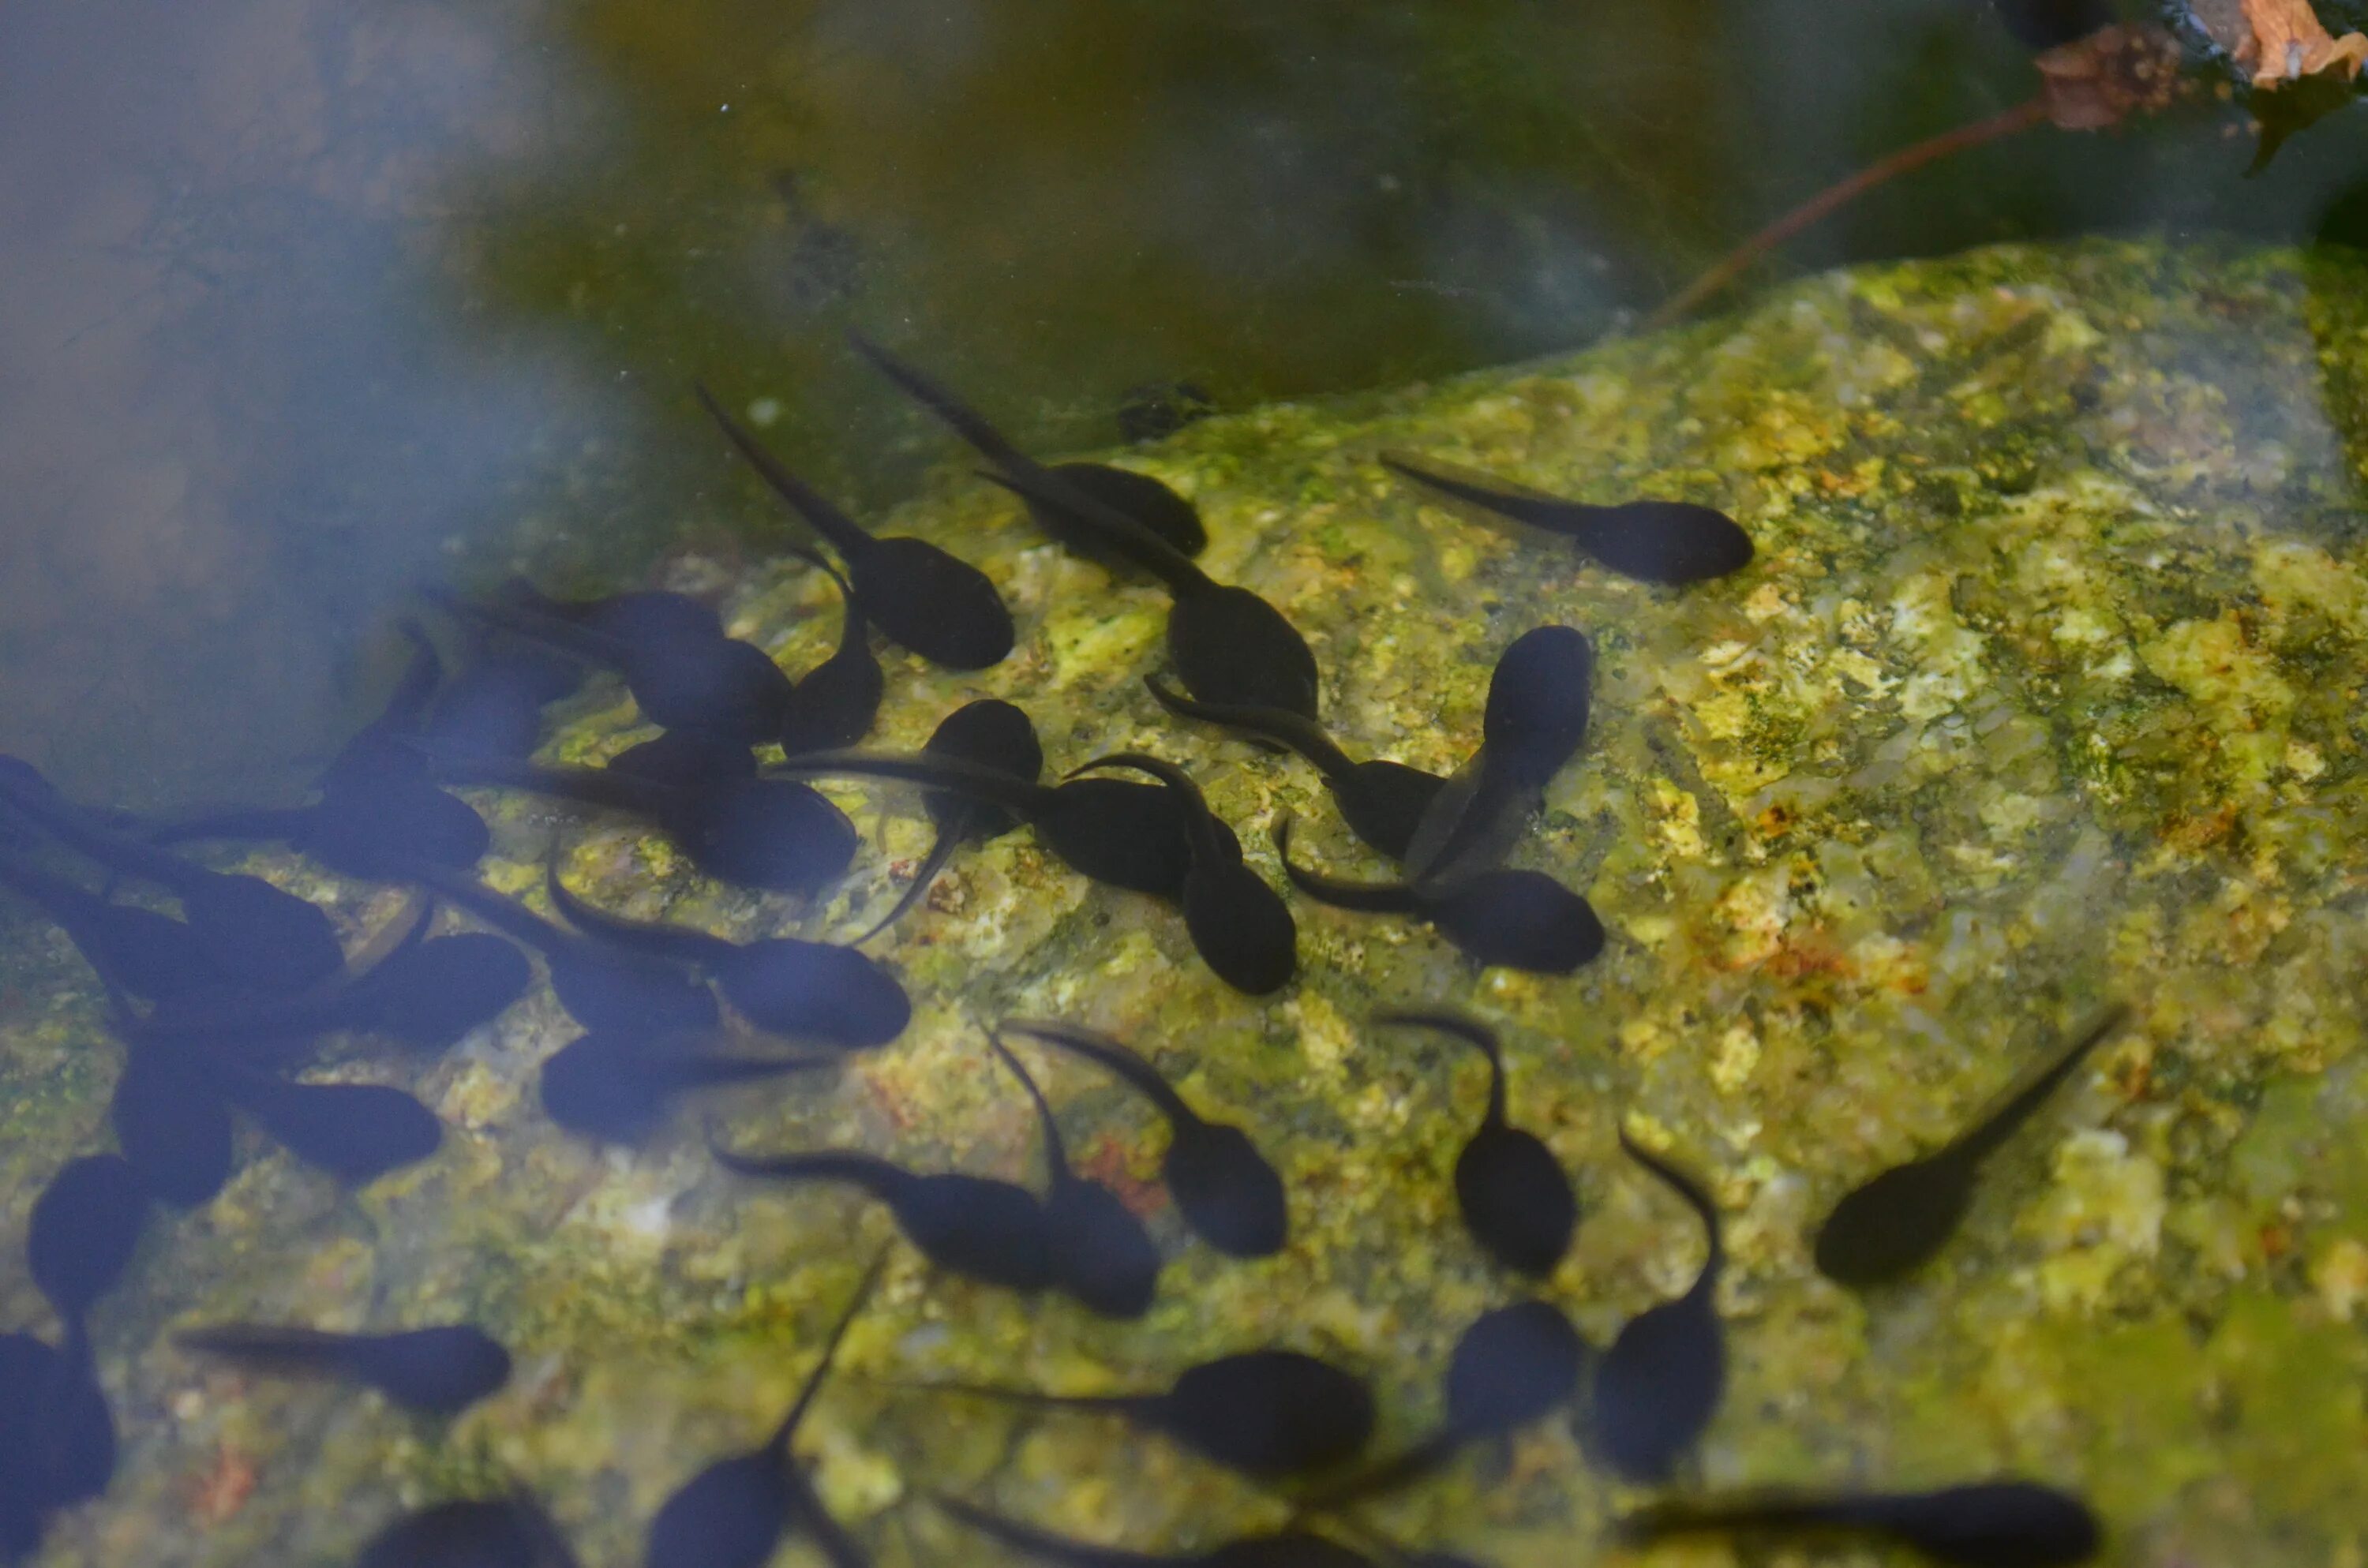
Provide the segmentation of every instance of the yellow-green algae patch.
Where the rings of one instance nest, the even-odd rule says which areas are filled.
[[[1300,905],[1302,978],[1263,1004],[1227,992],[1194,960],[1172,909],[1082,884],[1021,834],[963,854],[880,950],[916,994],[907,1037],[824,1081],[732,1092],[707,1107],[743,1146],[860,1145],[910,1163],[1035,1180],[1041,1159],[1028,1107],[982,1049],[981,1023],[1011,1014],[1066,1017],[1133,1040],[1204,1109],[1250,1127],[1292,1184],[1295,1233],[1283,1256],[1243,1266],[1186,1242],[1155,1181],[1166,1133],[1142,1103],[1081,1063],[1030,1050],[1078,1156],[1139,1200],[1174,1255],[1159,1304],[1135,1325],[932,1276],[901,1249],[807,1435],[825,1494],[889,1564],[988,1558],[907,1497],[922,1486],[963,1491],[1082,1537],[1180,1550],[1281,1519],[1272,1498],[1103,1422],[898,1392],[891,1381],[947,1376],[1107,1391],[1254,1344],[1292,1344],[1372,1371],[1392,1443],[1437,1416],[1439,1370],[1461,1324],[1519,1293],[1463,1235],[1447,1176],[1482,1092],[1471,1053],[1360,1026],[1384,1002],[1466,1006],[1505,1028],[1516,1110],[1576,1171],[1586,1210],[1575,1251],[1543,1289],[1597,1339],[1691,1278],[1702,1244],[1686,1211],[1616,1152],[1622,1120],[1701,1169],[1725,1213],[1734,1389],[1691,1470],[1708,1483],[1928,1484],[2011,1470],[2083,1490],[2105,1513],[2112,1564],[2358,1564],[2368,1552],[2368,1058],[2361,1054],[2367,785],[2359,726],[2368,612],[2361,564],[2368,267],[2335,257],[2099,243],[1997,251],[1815,278],[1725,321],[1440,385],[1218,418],[1128,460],[1194,497],[1211,526],[1212,569],[1275,598],[1319,653],[1327,717],[1348,749],[1448,770],[1470,752],[1495,655],[1531,625],[1577,624],[1599,650],[1595,732],[1519,854],[1589,892],[1613,937],[1600,962],[1565,981],[1474,970],[1419,927]],[[535,1066],[573,1031],[540,994],[438,1064],[335,1052],[329,1073],[413,1084],[449,1122],[438,1160],[351,1198],[259,1146],[221,1201],[152,1233],[97,1338],[126,1441],[115,1491],[62,1524],[43,1563],[335,1564],[402,1505],[522,1482],[540,1491],[596,1564],[635,1561],[641,1524],[674,1483],[770,1426],[888,1221],[844,1192],[770,1190],[718,1175],[691,1117],[632,1155],[560,1138],[535,1108]],[[911,748],[958,702],[991,693],[1030,709],[1056,768],[1126,745],[1183,760],[1269,877],[1269,824],[1295,812],[1311,861],[1377,876],[1304,767],[1168,721],[1138,686],[1158,657],[1161,597],[1045,546],[1001,494],[953,471],[892,522],[980,561],[1014,605],[1021,647],[995,671],[952,676],[894,654],[878,744]],[[1834,1198],[1880,1165],[1934,1145],[2105,994],[2129,997],[2135,1020],[1991,1166],[1964,1234],[1917,1282],[1861,1301],[1815,1275],[1804,1238]],[[500,845],[487,880],[529,896],[553,839],[587,897],[733,934],[851,935],[893,900],[928,841],[910,790],[834,784],[871,845],[846,884],[807,906],[714,887],[627,825],[478,790]],[[172,1324],[226,1316],[395,1324],[461,1314],[518,1350],[511,1388],[443,1431],[356,1395],[199,1367],[162,1343]],[[1623,1551],[1601,1528],[1634,1494],[1591,1477],[1567,1424],[1550,1422],[1372,1511],[1376,1524],[1508,1565],[1742,1562],[1718,1541]],[[1759,545],[1748,573],[1679,592],[1610,578],[1556,542],[1486,528],[1394,485],[1374,459],[1405,447],[1593,501],[1657,494],[1726,506]],[[41,1175],[99,1140],[113,1056],[85,983],[52,936],[20,926],[0,992],[0,1238],[13,1248]],[[726,581],[728,621],[798,670],[837,638],[836,595],[787,561]],[[638,735],[631,708],[591,698],[550,743],[552,757],[599,758]],[[357,937],[393,904],[268,859],[267,872],[331,892]],[[0,1285],[12,1322],[41,1324],[39,1299],[12,1273]]]

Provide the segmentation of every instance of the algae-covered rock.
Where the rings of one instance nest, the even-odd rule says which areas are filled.
[[[1520,1294],[1461,1231],[1448,1171],[1482,1104],[1471,1052],[1360,1025],[1381,1005],[1454,1004],[1502,1027],[1520,1119],[1577,1174],[1584,1222],[1547,1293],[1598,1340],[1693,1277],[1700,1227],[1615,1144],[1622,1122],[1704,1174],[1726,1215],[1732,1392],[1689,1473],[1710,1483],[1934,1483],[2009,1471],[2082,1489],[2105,1513],[2116,1564],[2359,1562],[2368,1506],[2368,1058],[2360,1051],[2368,602],[2360,505],[2368,468],[2368,264],[2101,242],[1863,269],[1804,282],[1727,321],[1434,386],[1219,418],[1122,459],[1193,497],[1209,524],[1211,572],[1266,594],[1304,631],[1325,671],[1325,717],[1348,749],[1448,772],[1474,746],[1488,668],[1515,635],[1545,621],[1583,628],[1599,654],[1594,730],[1518,858],[1588,892],[1611,934],[1604,957],[1569,980],[1473,970],[1424,928],[1299,903],[1302,977],[1267,1002],[1230,992],[1194,958],[1172,908],[1082,883],[1020,833],[968,851],[880,949],[917,1004],[906,1037],[824,1081],[737,1090],[709,1106],[741,1146],[860,1145],[921,1165],[1038,1180],[1032,1113],[985,1048],[985,1020],[1063,1017],[1132,1040],[1206,1110],[1249,1127],[1291,1182],[1296,1230],[1282,1256],[1244,1265],[1187,1243],[1155,1181],[1165,1132],[1139,1101],[1075,1061],[1032,1055],[1079,1160],[1139,1200],[1174,1255],[1158,1305],[1133,1325],[934,1276],[901,1248],[805,1433],[826,1496],[890,1564],[985,1557],[910,1493],[988,1489],[1008,1511],[1090,1539],[1181,1548],[1277,1523],[1282,1506],[1165,1446],[1074,1414],[1019,1414],[892,1390],[890,1381],[953,1377],[1089,1392],[1156,1383],[1190,1361],[1271,1342],[1372,1370],[1393,1445],[1435,1418],[1444,1355],[1463,1323]],[[771,1426],[889,1221],[844,1192],[767,1190],[716,1170],[692,1111],[650,1150],[606,1153],[556,1134],[534,1104],[534,1067],[573,1031],[541,994],[427,1070],[358,1048],[335,1073],[415,1085],[449,1124],[438,1158],[351,1199],[261,1147],[211,1210],[155,1227],[96,1333],[125,1449],[113,1494],[62,1523],[41,1562],[337,1563],[400,1506],[520,1482],[541,1493],[593,1564],[636,1561],[641,1526],[676,1483]],[[1269,823],[1295,812],[1303,860],[1377,877],[1304,766],[1169,720],[1139,685],[1159,664],[1165,598],[1045,544],[1003,492],[953,473],[892,521],[985,565],[1019,617],[1019,651],[981,675],[938,673],[894,652],[879,744],[910,749],[959,701],[996,694],[1035,715],[1055,769],[1125,746],[1185,763],[1270,880]],[[555,835],[575,884],[605,905],[744,934],[852,935],[894,900],[931,831],[911,790],[832,782],[872,844],[848,884],[808,906],[721,890],[620,824],[485,792],[498,886],[529,888]],[[1857,1179],[1940,1141],[2105,996],[2128,997],[2135,1020],[1989,1168],[1964,1233],[1914,1283],[1861,1301],[1814,1273],[1808,1230]],[[462,1315],[518,1353],[508,1390],[442,1430],[349,1391],[246,1380],[170,1349],[170,1325],[228,1317],[393,1325]],[[0,1000],[0,1237],[13,1252],[38,1181],[69,1153],[99,1143],[114,1056],[85,976],[44,927],[17,926]],[[1731,1561],[1715,1543],[1621,1555],[1602,1527],[1634,1494],[1596,1478],[1558,1421],[1372,1509],[1374,1525],[1508,1565]],[[1656,494],[1725,506],[1759,544],[1745,573],[1681,591],[1616,580],[1562,546],[1440,511],[1377,465],[1400,448],[1593,502]],[[837,638],[834,591],[788,559],[730,584],[727,621],[801,670]],[[397,897],[265,859],[264,871],[335,899],[354,935],[394,913]],[[596,757],[642,736],[629,707],[575,712],[550,755]],[[45,1320],[13,1270],[0,1285],[11,1325]]]

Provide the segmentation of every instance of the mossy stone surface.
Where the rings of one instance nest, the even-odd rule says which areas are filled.
[[[1692,1278],[1699,1227],[1615,1145],[1622,1124],[1704,1174],[1726,1215],[1732,1392],[1691,1467],[1707,1483],[1930,1484],[2012,1471],[2083,1490],[2106,1515],[2113,1564],[2357,1564],[2368,1550],[2368,1055],[2362,1054],[2368,781],[2358,714],[2368,667],[2368,264],[2358,258],[2104,242],[2003,250],[1821,277],[1686,331],[1344,403],[1265,407],[1121,456],[1199,503],[1214,575],[1258,588],[1304,629],[1326,673],[1325,719],[1348,749],[1448,771],[1471,750],[1496,653],[1534,624],[1579,626],[1599,653],[1594,731],[1517,858],[1586,890],[1612,934],[1604,957],[1569,980],[1474,971],[1422,928],[1299,904],[1302,978],[1264,1003],[1230,993],[1194,959],[1172,908],[1083,884],[1019,834],[965,853],[881,950],[916,995],[914,1027],[829,1083],[735,1091],[706,1106],[743,1147],[857,1144],[915,1165],[1038,1179],[1031,1113],[984,1048],[984,1020],[1064,1017],[1131,1040],[1205,1109],[1250,1127],[1292,1184],[1296,1233],[1282,1257],[1244,1266],[1184,1242],[1155,1184],[1165,1133],[1139,1103],[1078,1063],[1033,1053],[1077,1156],[1141,1200],[1174,1255],[1158,1306],[1137,1325],[929,1276],[902,1249],[806,1433],[825,1495],[889,1563],[989,1560],[907,1492],[959,1490],[1083,1538],[1180,1550],[1278,1522],[1281,1506],[1161,1445],[1076,1415],[1015,1414],[889,1391],[887,1379],[971,1378],[1083,1392],[1156,1383],[1189,1362],[1268,1342],[1315,1350],[1375,1375],[1391,1446],[1433,1419],[1445,1353],[1465,1321],[1519,1294],[1461,1231],[1448,1170],[1482,1103],[1471,1052],[1360,1025],[1380,1005],[1465,1006],[1504,1029],[1515,1119],[1543,1134],[1577,1176],[1584,1222],[1548,1293],[1597,1340]],[[213,1208],[154,1228],[96,1335],[125,1441],[114,1493],[61,1523],[41,1563],[339,1564],[398,1507],[518,1481],[541,1492],[594,1565],[637,1561],[641,1527],[675,1484],[769,1428],[889,1221],[844,1192],[769,1190],[718,1173],[689,1112],[652,1149],[607,1153],[558,1135],[535,1107],[534,1066],[573,1031],[545,992],[427,1068],[355,1044],[327,1071],[415,1085],[449,1123],[438,1158],[352,1198],[261,1146]],[[1055,769],[1128,746],[1184,762],[1270,877],[1269,821],[1295,812],[1304,860],[1375,877],[1305,767],[1169,721],[1139,685],[1159,664],[1164,599],[1045,544],[1000,493],[957,469],[882,526],[939,540],[986,567],[1019,618],[1020,649],[994,671],[950,676],[893,653],[879,744],[909,749],[967,698],[1006,696],[1035,715]],[[893,899],[929,836],[911,790],[834,782],[871,844],[847,885],[808,906],[718,889],[626,825],[486,791],[497,886],[530,888],[555,836],[575,885],[608,906],[742,934],[852,935]],[[2135,1019],[1991,1166],[1964,1233],[1912,1284],[1861,1301],[1815,1275],[1807,1232],[1856,1180],[1941,1141],[2107,994],[2129,998]],[[100,1142],[114,1056],[85,975],[45,927],[13,925],[0,996],[0,1244],[13,1256],[46,1171]],[[510,1389],[442,1430],[347,1391],[244,1379],[170,1349],[174,1324],[230,1318],[391,1325],[459,1316],[483,1323],[519,1355]],[[1716,1540],[1622,1554],[1603,1528],[1629,1494],[1591,1475],[1565,1423],[1551,1423],[1372,1513],[1392,1533],[1523,1568],[1591,1561],[1704,1565],[1742,1560]],[[1620,582],[1558,544],[1459,517],[1392,483],[1374,459],[1391,448],[1429,454],[1590,501],[1658,494],[1725,506],[1759,544],[1744,574],[1680,591]],[[803,670],[837,639],[836,592],[788,560],[724,580],[728,622]],[[575,708],[549,755],[594,758],[641,736],[629,706]],[[357,937],[400,898],[264,858],[265,872],[332,899]],[[45,1323],[38,1295],[10,1269],[0,1300],[10,1325]]]

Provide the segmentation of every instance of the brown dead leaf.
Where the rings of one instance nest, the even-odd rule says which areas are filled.
[[[2348,82],[2356,79],[2368,61],[2368,37],[2355,31],[2339,39],[2328,33],[2307,0],[2240,0],[2242,28],[2233,27],[2224,1],[2205,21],[2239,64],[2252,71],[2252,84],[2257,89],[2269,90],[2331,72]]]

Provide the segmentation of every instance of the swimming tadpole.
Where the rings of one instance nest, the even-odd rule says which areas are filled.
[[[554,863],[546,870],[546,892],[555,910],[591,939],[637,956],[689,965],[706,974],[734,1010],[761,1030],[847,1051],[887,1044],[901,1035],[911,1018],[911,1002],[900,983],[873,959],[852,947],[777,936],[740,943],[691,927],[628,919],[593,908],[564,885]]]
[[[2116,1002],[2104,1009],[2056,1052],[1979,1115],[1973,1125],[1938,1151],[1882,1172],[1845,1196],[1822,1222],[1814,1237],[1813,1253],[1819,1270],[1839,1284],[1861,1290],[1901,1279],[1924,1265],[1944,1246],[1964,1217],[1982,1163],[2028,1121],[2096,1046],[2121,1028],[2129,1017],[2126,1006]]]
[[[2072,1568],[2095,1557],[2103,1537],[2095,1515],[2080,1498],[2040,1483],[2005,1478],[1919,1492],[1761,1493],[1733,1497],[1678,1500],[1652,1505],[1620,1519],[1619,1533],[1638,1544],[1684,1534],[1872,1535],[1899,1543],[1948,1568]]]
[[[597,1031],[578,1037],[546,1059],[539,1071],[538,1088],[541,1106],[554,1123],[574,1133],[606,1142],[632,1147],[651,1139],[675,1109],[676,1101],[689,1093],[827,1071],[839,1065],[837,1057],[766,1055],[717,1049],[707,1033],[655,1039],[637,1034]]]
[[[1605,941],[1604,928],[1587,900],[1544,873],[1527,869],[1493,869],[1440,881],[1357,882],[1326,876],[1299,867],[1289,856],[1293,822],[1287,812],[1276,819],[1273,842],[1287,878],[1298,892],[1328,906],[1360,912],[1404,915],[1425,920],[1474,962],[1554,975],[1571,973],[1600,956]]]
[[[1280,1253],[1288,1239],[1288,1206],[1282,1178],[1240,1127],[1202,1118],[1148,1062],[1115,1040],[1076,1026],[1048,1020],[1005,1020],[997,1029],[1028,1038],[1100,1065],[1149,1101],[1170,1126],[1170,1143],[1162,1160],[1161,1176],[1186,1225],[1216,1250],[1236,1258],[1256,1259]]]
[[[787,1414],[759,1448],[713,1462],[672,1494],[653,1519],[644,1547],[644,1568],[759,1568],[771,1560],[783,1536],[795,1530],[807,1536],[834,1568],[865,1568],[871,1558],[827,1511],[791,1450],[795,1436],[835,1361],[847,1333],[868,1302],[886,1261],[884,1253],[870,1267],[826,1337],[823,1349]]]
[[[965,440],[1005,478],[1039,479],[1051,475],[1048,498],[1027,498],[1030,514],[1044,532],[1070,550],[1107,565],[1123,565],[1133,559],[1124,543],[1112,538],[1107,517],[1111,514],[1187,559],[1200,554],[1207,543],[1204,527],[1191,504],[1153,477],[1110,465],[1079,461],[1043,465],[1024,455],[982,415],[957,398],[950,389],[894,355],[866,335],[849,333],[850,347],[902,391]]]
[[[914,1383],[909,1388],[1041,1408],[1111,1415],[1167,1438],[1212,1462],[1259,1481],[1278,1481],[1328,1470],[1356,1456],[1371,1438],[1376,1416],[1373,1399],[1366,1380],[1305,1353],[1281,1348],[1266,1348],[1226,1356],[1189,1368],[1164,1389],[1133,1394],[1065,1395],[966,1383]]]
[[[375,1389],[392,1402],[418,1414],[450,1417],[498,1391],[509,1379],[512,1358],[497,1340],[471,1324],[448,1324],[387,1333],[345,1333],[295,1325],[228,1324],[179,1331],[173,1343],[185,1352],[226,1360],[262,1374],[340,1380]]]
[[[152,910],[113,903],[14,855],[0,852],[0,883],[35,903],[63,933],[103,982],[142,1000],[152,1001],[216,990],[232,983],[186,921]]]
[[[1179,716],[1213,723],[1247,737],[1284,745],[1317,768],[1349,829],[1364,843],[1394,859],[1404,858],[1423,816],[1448,781],[1420,769],[1383,758],[1354,762],[1316,722],[1284,709],[1200,702],[1176,692],[1153,676],[1144,682],[1162,706]]]
[[[120,1281],[130,1262],[154,1201],[136,1170],[118,1154],[80,1155],[61,1166],[31,1206],[26,1244],[28,1273],[73,1336],[79,1335],[94,1305]]]
[[[1070,1161],[1053,1113],[1036,1081],[998,1036],[990,1031],[988,1043],[997,1058],[1018,1081],[1036,1111],[1045,1149],[1047,1185],[1043,1204],[1056,1283],[1063,1291],[1099,1315],[1118,1319],[1138,1319],[1151,1307],[1164,1259],[1141,1220],[1106,1185],[1080,1176]]]
[[[921,756],[966,761],[1033,785],[1041,780],[1044,756],[1032,723],[1022,710],[998,699],[981,699],[962,706],[941,722],[923,744]],[[1021,826],[1021,819],[1008,808],[951,792],[926,791],[922,802],[936,829],[936,836],[907,887],[886,914],[851,942],[864,943],[894,925],[928,889],[956,850],[967,843],[986,841]]]
[[[1016,637],[1010,614],[991,581],[979,569],[927,541],[905,536],[873,536],[794,474],[723,410],[703,385],[695,389],[702,405],[759,476],[842,557],[853,586],[850,607],[860,599],[867,615],[891,641],[945,668],[973,671],[996,665],[1010,653]]]
[[[906,1240],[933,1265],[980,1282],[1031,1293],[1054,1284],[1053,1252],[1042,1204],[1037,1195],[1013,1183],[959,1173],[916,1173],[869,1153],[839,1149],[755,1155],[710,1145],[712,1155],[724,1169],[744,1176],[789,1183],[825,1183],[850,1186],[887,1208]]]
[[[521,1492],[496,1498],[454,1500],[433,1505],[406,1515],[388,1525],[366,1545],[353,1568],[577,1568],[577,1558],[539,1501]]]
[[[1465,1227],[1494,1257],[1516,1272],[1541,1278],[1553,1273],[1568,1249],[1577,1222],[1577,1203],[1568,1175],[1542,1139],[1508,1122],[1502,1048],[1495,1032],[1475,1019],[1447,1011],[1411,1009],[1377,1013],[1372,1020],[1377,1026],[1432,1028],[1473,1046],[1486,1058],[1490,1072],[1488,1096],[1482,1120],[1457,1158],[1453,1178]]]
[[[1383,467],[1453,502],[1568,539],[1581,552],[1616,574],[1656,585],[1684,585],[1726,575],[1750,563],[1754,552],[1749,536],[1726,514],[1708,506],[1664,500],[1637,500],[1616,506],[1594,506],[1543,495],[1470,471],[1451,472],[1435,460],[1385,453],[1380,460]]]
[[[1582,1426],[1586,1449],[1616,1473],[1633,1483],[1656,1483],[1668,1480],[1679,1458],[1697,1442],[1722,1403],[1726,1384],[1725,1348],[1714,1297],[1724,1261],[1718,1212],[1701,1184],[1622,1132],[1621,1147],[1692,1208],[1704,1227],[1708,1251],[1695,1280],[1681,1296],[1649,1308],[1623,1324],[1596,1368]]]
[[[1190,859],[1178,896],[1194,948],[1219,978],[1247,995],[1266,995],[1286,985],[1296,971],[1296,927],[1286,905],[1273,889],[1245,866],[1238,839],[1217,822],[1193,779],[1175,764],[1137,752],[1112,754],[1087,762],[1069,776],[1122,767],[1157,778],[1171,792],[1187,830]]]

